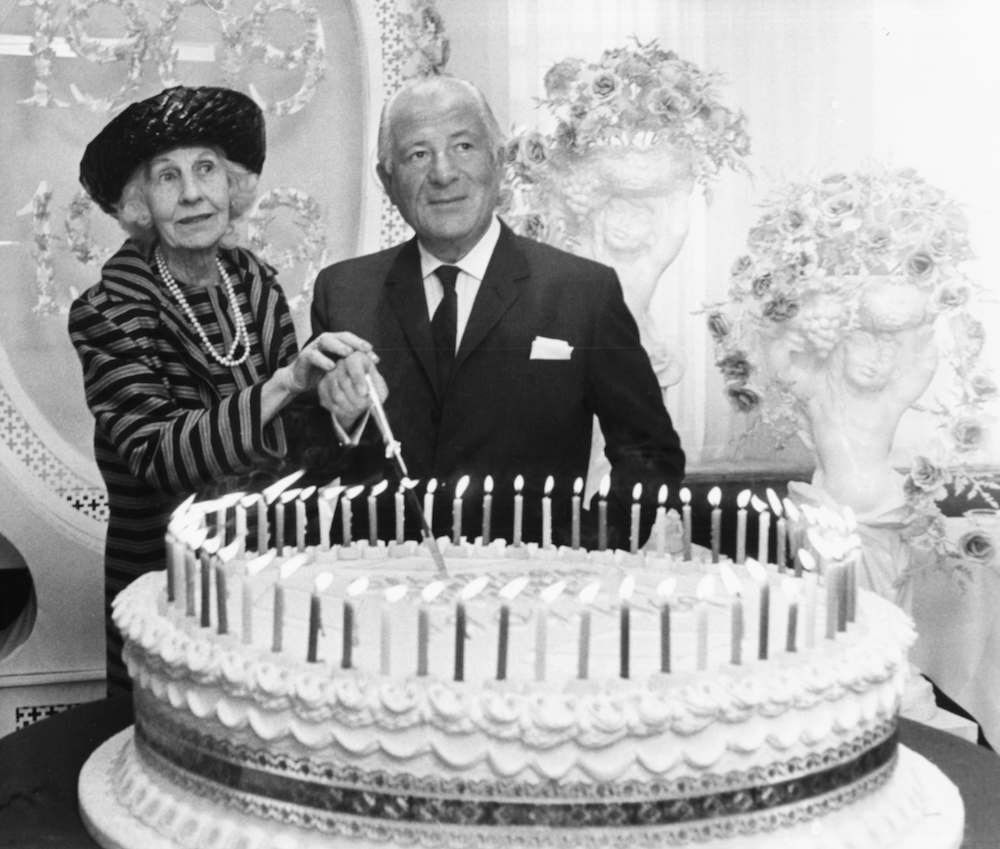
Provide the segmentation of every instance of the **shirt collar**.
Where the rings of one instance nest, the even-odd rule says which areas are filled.
[[[422,277],[425,279],[435,271],[441,264],[458,266],[463,273],[468,274],[480,281],[484,278],[486,270],[500,236],[501,229],[498,217],[494,215],[485,233],[469,252],[457,262],[449,263],[442,261],[429,252],[418,239],[417,242],[420,255]]]

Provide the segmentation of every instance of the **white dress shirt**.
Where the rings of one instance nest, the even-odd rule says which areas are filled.
[[[457,318],[456,327],[456,353],[470,316],[476,296],[500,235],[500,220],[494,215],[486,232],[471,250],[457,262],[446,262],[435,257],[418,241],[424,290],[429,316],[432,318],[443,297],[443,286],[434,272],[441,265],[452,265],[459,268],[456,283]]]

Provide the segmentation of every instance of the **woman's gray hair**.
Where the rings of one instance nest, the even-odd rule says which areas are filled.
[[[470,96],[486,129],[491,150],[498,162],[502,157],[506,138],[484,94],[472,82],[449,75],[435,75],[435,76],[415,78],[409,81],[389,97],[383,106],[378,127],[377,150],[378,163],[387,174],[392,172],[392,113],[395,106],[401,99],[411,94],[427,91],[450,89],[457,89],[465,92]]]
[[[123,188],[117,207],[117,221],[130,238],[142,244],[150,244],[155,237],[155,230],[150,210],[146,200],[145,190],[149,180],[149,161],[136,169]],[[220,163],[226,172],[229,186],[229,207],[230,223],[240,218],[252,207],[257,195],[259,176],[240,164],[228,159],[220,149],[210,146],[219,157]],[[235,227],[231,225],[222,239],[223,246],[232,246],[236,240]]]

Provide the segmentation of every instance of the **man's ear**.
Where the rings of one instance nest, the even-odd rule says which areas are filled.
[[[376,173],[387,196],[392,197],[392,174],[386,170],[380,162],[376,166]]]

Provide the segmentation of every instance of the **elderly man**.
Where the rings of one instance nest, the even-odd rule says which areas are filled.
[[[368,355],[351,356],[321,383],[320,396],[344,431],[360,441],[353,458],[353,475],[368,482],[386,475],[385,456],[374,425],[363,418],[369,405],[364,375],[372,375],[413,478],[443,482],[445,499],[460,476],[469,475],[471,485],[465,496],[469,537],[479,530],[479,491],[487,474],[495,480],[493,534],[511,539],[514,478],[524,476],[524,539],[539,539],[539,502],[546,477],[553,476],[554,542],[568,542],[570,492],[576,478],[586,474],[595,413],[606,436],[612,483],[608,506],[611,544],[625,544],[625,517],[635,483],[643,484],[645,533],[660,483],[675,493],[684,472],[684,456],[614,270],[514,234],[496,215],[501,180],[503,137],[484,96],[471,83],[447,76],[412,81],[386,102],[380,123],[377,172],[389,197],[417,235],[410,241],[377,253],[333,265],[321,271],[315,284],[312,318],[314,332],[347,329],[371,341],[379,357],[377,367]],[[437,510],[435,532],[448,532],[451,511]],[[593,543],[595,525],[584,521],[583,541]]]

